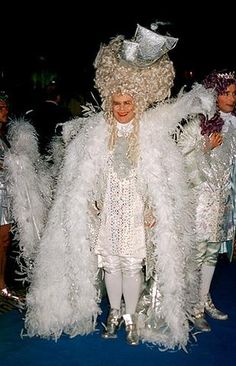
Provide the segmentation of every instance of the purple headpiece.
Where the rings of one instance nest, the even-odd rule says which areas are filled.
[[[217,71],[215,70],[210,74],[203,80],[203,84],[206,88],[210,88],[214,89],[217,93],[219,95],[224,93],[228,86],[232,84],[236,84],[236,79],[235,72],[230,72],[225,70],[221,71]]]
[[[211,88],[215,90],[217,94],[217,96],[223,94],[229,85],[236,84],[236,79],[235,72],[230,72],[226,70],[218,71],[215,70],[207,76],[202,82],[205,88]],[[217,110],[214,116],[210,119],[201,114],[201,123],[200,121],[201,133],[203,135],[209,135],[214,132],[221,132],[224,122],[220,115],[219,110]]]

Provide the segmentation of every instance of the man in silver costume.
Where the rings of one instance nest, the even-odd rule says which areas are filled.
[[[196,200],[196,231],[197,241],[196,245],[197,253],[196,261],[201,275],[199,292],[200,301],[195,310],[195,327],[202,331],[210,331],[211,327],[205,319],[204,312],[214,319],[223,320],[228,319],[228,315],[217,309],[210,296],[210,288],[220,250],[224,247],[232,259],[234,236],[233,207],[232,174],[235,168],[236,134],[236,78],[234,72],[213,70],[203,81],[203,86],[214,91],[216,95],[215,99],[216,109],[214,115],[208,117],[202,116],[193,116],[184,127],[178,144],[184,154],[189,175],[189,180],[193,190],[193,194]]]

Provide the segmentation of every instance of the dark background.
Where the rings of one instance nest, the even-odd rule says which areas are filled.
[[[32,86],[32,73],[47,73],[56,75],[67,94],[75,93],[84,94],[86,100],[93,87],[93,79],[94,75],[93,62],[99,49],[100,43],[107,43],[111,37],[121,34],[130,39],[134,34],[137,23],[148,28],[154,20],[168,21],[172,23],[166,30],[173,36],[179,38],[178,46],[168,54],[174,63],[176,71],[176,80],[175,91],[187,82],[191,71],[192,79],[198,81],[214,68],[219,69],[226,68],[235,69],[236,64],[235,47],[235,13],[230,2],[221,2],[219,6],[204,2],[174,2],[144,1],[139,3],[111,1],[106,4],[102,2],[96,3],[65,1],[61,4],[51,1],[43,2],[33,1],[29,4],[21,3],[15,4],[10,2],[1,5],[1,38],[0,67],[2,82],[13,96],[19,110],[30,101]]]

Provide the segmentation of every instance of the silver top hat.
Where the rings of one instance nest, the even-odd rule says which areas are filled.
[[[154,63],[170,50],[174,48],[178,42],[178,38],[168,36],[164,36],[157,33],[151,30],[145,28],[139,25],[137,25],[136,31],[133,40],[124,40],[118,55],[120,59],[134,66],[141,67],[148,67]]]

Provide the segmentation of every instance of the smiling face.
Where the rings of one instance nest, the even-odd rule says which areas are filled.
[[[219,109],[223,112],[225,113],[229,113],[233,111],[235,107],[236,103],[236,84],[230,84],[222,94],[219,94],[217,100]]]
[[[134,99],[128,94],[113,94],[112,97],[112,111],[115,119],[120,123],[126,124],[127,123],[134,119],[135,115],[135,110]]]

